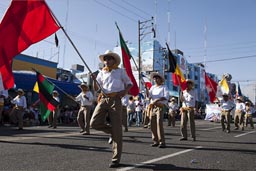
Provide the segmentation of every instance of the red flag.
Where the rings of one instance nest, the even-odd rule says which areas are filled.
[[[116,25],[119,31],[120,43],[121,44],[122,58],[124,67],[126,70],[127,74],[131,80],[133,84],[133,87],[131,88],[129,93],[134,96],[137,96],[139,93],[139,89],[136,81],[133,75],[131,66],[130,59],[132,57],[128,48],[123,38],[119,28],[118,27],[116,23]]]
[[[187,85],[186,80],[184,80],[182,81],[181,77],[178,75],[174,73],[172,73],[172,78],[174,87],[175,86],[180,86],[181,90],[184,91],[187,87]]]
[[[218,85],[216,82],[209,77],[208,77],[206,73],[205,74],[205,82],[207,91],[210,98],[210,102],[211,102],[213,103],[216,98],[217,87]]]
[[[12,59],[26,49],[31,45],[44,39],[54,33],[60,28],[53,17],[47,5],[44,0],[13,0],[4,17],[0,24],[0,70],[2,77],[5,89],[12,88],[14,84],[14,80],[11,67]]]

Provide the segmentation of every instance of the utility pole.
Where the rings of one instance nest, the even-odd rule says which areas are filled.
[[[155,33],[154,24],[153,22],[154,18],[153,16],[150,20],[142,21],[139,20],[138,23],[138,56],[139,62],[138,60],[139,65],[138,67],[139,83],[139,88],[141,91],[141,74],[142,70],[141,57],[141,42],[146,35],[153,33],[153,37],[154,39],[156,35]],[[151,24],[147,24],[149,23],[151,22]],[[148,29],[151,28],[150,30]]]

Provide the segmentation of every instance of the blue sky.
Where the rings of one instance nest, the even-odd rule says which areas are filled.
[[[96,70],[99,62],[98,55],[105,52],[108,49],[113,49],[119,41],[118,32],[115,26],[115,22],[117,22],[123,34],[124,38],[134,45],[138,44],[138,20],[143,21],[156,16],[157,39],[164,46],[168,38],[168,25],[167,12],[170,11],[170,45],[171,49],[177,48],[183,51],[186,58],[190,63],[204,61],[204,54],[206,54],[206,71],[216,74],[220,76],[224,73],[230,73],[233,77],[232,81],[240,81],[241,86],[248,84],[256,80],[254,72],[256,61],[256,16],[255,12],[256,4],[256,0],[46,0],[51,9],[76,45],[91,70]],[[57,32],[60,43],[59,49],[54,46],[54,38],[50,37],[43,41],[32,46],[23,53],[55,61],[59,61],[59,67],[70,68],[72,64],[83,64],[79,57],[66,39],[62,31]],[[2,17],[11,0],[1,0],[0,5],[0,14]],[[225,59],[238,58],[241,59],[213,62],[215,60],[227,60]],[[206,49],[203,47],[207,38],[207,44]],[[144,40],[148,40],[152,37],[148,35]],[[204,30],[206,24],[207,28],[206,34]]]

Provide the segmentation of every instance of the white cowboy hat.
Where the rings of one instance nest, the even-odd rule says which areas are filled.
[[[84,82],[83,82],[79,85],[80,89],[82,86],[88,87],[88,85]]]
[[[17,92],[21,92],[23,95],[24,93],[23,89],[19,88],[17,91]]]
[[[99,58],[103,63],[104,61],[104,57],[106,56],[110,56],[114,58],[118,67],[119,63],[120,65],[121,60],[120,56],[116,53],[113,52],[109,50],[107,50],[104,54],[100,55]]]
[[[57,90],[53,90],[52,94],[56,93],[58,96],[59,94]]]
[[[161,79],[163,83],[164,81],[165,80],[163,76],[156,72],[152,73],[151,73],[150,77],[152,81],[154,78],[154,77],[158,76],[158,77],[162,78]]]

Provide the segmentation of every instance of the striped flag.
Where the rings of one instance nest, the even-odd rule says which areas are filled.
[[[50,113],[51,112],[55,110],[55,109],[59,104],[59,102],[58,102],[53,98],[52,93],[54,89],[54,85],[47,80],[42,74],[37,71],[36,70],[37,82],[35,83],[34,90],[34,91],[39,93],[39,98],[41,103],[40,104],[40,112],[42,120],[45,121],[48,117]]]

